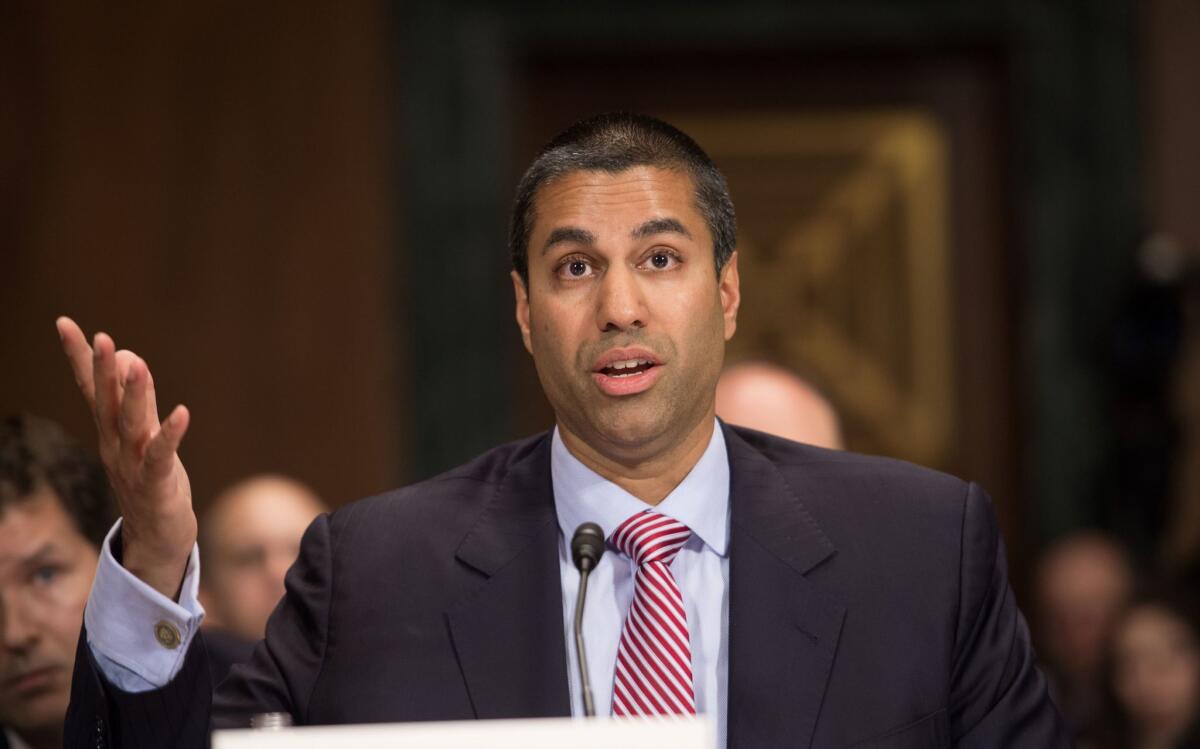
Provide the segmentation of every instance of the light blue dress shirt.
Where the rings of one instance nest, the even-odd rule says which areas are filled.
[[[11,729],[5,728],[3,732],[8,743],[9,749],[30,749],[29,745],[18,735]]]
[[[682,592],[689,630],[697,711],[716,717],[718,746],[725,746],[728,672],[728,603],[729,467],[723,433],[717,423],[707,449],[692,470],[654,510],[687,525],[694,533],[670,566]],[[205,613],[197,599],[200,566],[198,550],[193,548],[178,603],[165,597],[128,572],[111,554],[111,540],[120,529],[119,520],[107,536],[85,613],[89,644],[105,676],[119,688],[132,692],[148,691],[166,685],[181,669],[184,657]],[[645,503],[587,468],[565,448],[556,428],[551,449],[552,482],[560,531],[560,569],[562,582],[564,630],[569,665],[568,679],[573,715],[582,716],[583,710],[573,633],[574,606],[580,577],[570,557],[569,541],[578,525],[586,521],[598,523],[607,535],[629,516],[651,508]],[[610,546],[590,576],[584,619],[584,635],[597,715],[610,715],[614,668],[622,623],[633,596],[633,561]],[[153,630],[161,621],[176,627],[182,639],[178,647],[169,650],[158,643]]]
[[[203,620],[204,610],[197,600],[200,570],[198,548],[194,545],[188,564],[178,602],[169,599],[129,572],[116,560],[111,551],[112,539],[119,533],[122,521],[118,520],[104,540],[97,570],[84,614],[89,645],[107,679],[122,690],[132,692],[150,691],[168,683],[180,670],[192,638]],[[162,647],[155,635],[155,629],[161,622],[174,627],[180,635],[180,644],[174,648]]]
[[[718,423],[702,457],[684,479],[654,510],[690,527],[692,535],[670,566],[681,589],[688,624],[697,711],[715,718],[718,746],[725,746],[728,672],[728,556],[729,530],[729,467],[723,435]],[[556,428],[553,439],[550,467],[560,532],[560,561],[572,711],[577,716],[584,714],[573,633],[574,606],[580,580],[568,547],[577,525],[587,521],[598,523],[607,536],[629,517],[651,507],[585,466],[566,449]],[[597,715],[610,715],[615,662],[622,625],[633,596],[633,560],[609,546],[590,576],[584,616],[584,640]]]

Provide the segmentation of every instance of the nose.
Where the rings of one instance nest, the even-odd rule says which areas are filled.
[[[21,651],[29,649],[37,640],[39,629],[35,614],[30,603],[21,599],[19,595],[0,594],[0,634],[5,649],[11,651]]]
[[[596,322],[601,331],[623,331],[628,329],[645,327],[648,313],[643,292],[633,269],[617,266],[609,269],[605,274],[598,287],[597,314]]]

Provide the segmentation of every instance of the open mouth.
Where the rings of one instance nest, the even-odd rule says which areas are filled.
[[[599,372],[609,377],[619,378],[628,377],[642,373],[648,370],[655,365],[653,362],[643,359],[628,360],[615,362],[601,368]]]
[[[653,386],[665,368],[652,351],[636,347],[623,349],[612,349],[598,361],[592,371],[592,376],[597,386],[606,395],[617,397],[629,396],[644,392]]]

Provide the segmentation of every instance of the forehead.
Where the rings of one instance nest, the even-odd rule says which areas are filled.
[[[1046,560],[1042,568],[1042,586],[1047,594],[1065,594],[1073,591],[1119,588],[1127,586],[1129,573],[1125,563],[1117,551],[1104,544],[1087,542],[1082,542],[1060,549]]]
[[[229,542],[239,543],[281,535],[298,537],[321,510],[316,499],[286,483],[264,480],[243,487],[222,498],[205,520],[210,526],[216,543]]]
[[[599,171],[573,171],[549,181],[538,190],[534,199],[534,219],[531,235],[536,237],[562,225],[617,225],[629,222],[640,222],[648,218],[674,217],[694,232],[704,231],[706,227],[696,204],[695,186],[691,177],[683,172],[650,166],[638,166],[614,173]]]
[[[90,544],[80,533],[57,496],[47,488],[39,488],[33,495],[8,504],[0,512],[0,574],[33,555],[48,543],[63,545]]]

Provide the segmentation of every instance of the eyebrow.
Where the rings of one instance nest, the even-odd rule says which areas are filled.
[[[667,217],[648,220],[630,232],[633,239],[643,239],[654,235],[666,233],[675,233],[692,240],[692,235],[679,220]],[[587,230],[577,227],[561,227],[552,231],[542,248],[542,254],[546,254],[550,249],[559,244],[568,243],[590,246],[595,244],[595,236]]]
[[[557,244],[570,243],[590,246],[595,244],[595,237],[591,232],[577,227],[562,227],[554,229],[542,247],[542,254],[546,253]]]
[[[681,222],[673,218],[658,218],[646,221],[634,230],[630,235],[636,239],[643,239],[660,233],[677,233],[692,240],[692,234],[685,228]]]
[[[48,541],[33,554],[26,558],[26,564],[31,565],[43,564],[47,559],[57,555],[57,550],[53,541]]]
[[[56,551],[53,541],[47,541],[33,553],[22,557],[17,557],[10,560],[14,565],[25,568],[32,567],[44,563],[47,559],[56,556]]]

